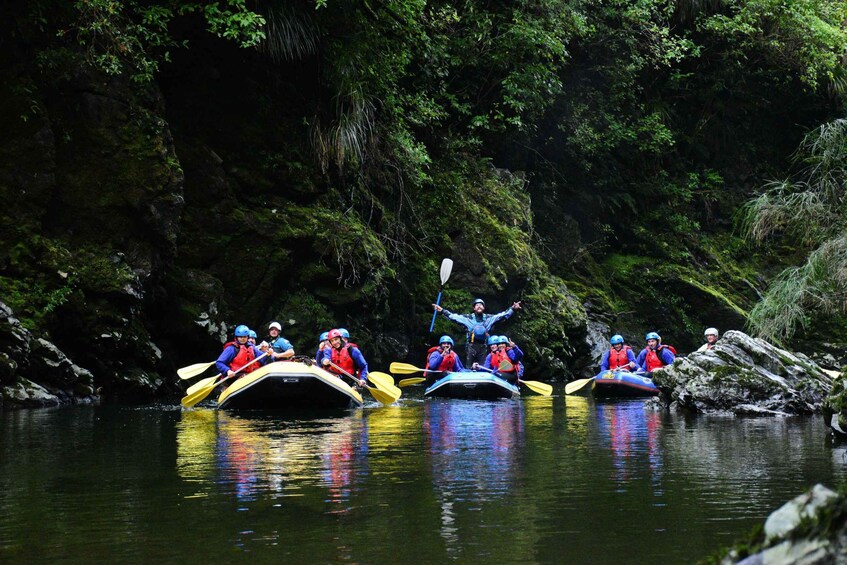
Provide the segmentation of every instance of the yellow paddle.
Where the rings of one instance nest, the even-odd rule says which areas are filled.
[[[397,388],[391,375],[382,372],[374,371],[368,371],[367,380],[371,381],[376,387],[384,391],[391,392],[397,392],[398,398],[400,393]]]
[[[540,395],[547,396],[551,396],[553,389],[551,385],[537,381],[527,381],[518,379],[518,383],[523,385]],[[515,366],[508,360],[504,359],[498,366],[498,370],[506,372],[511,371]]]
[[[186,396],[181,399],[181,404],[185,407],[189,408],[193,406],[204,399],[221,383],[236,376],[247,367],[265,357],[269,353],[264,353],[251,361],[240,368],[232,375],[219,380],[217,376],[202,380],[206,384],[202,387],[197,387],[193,392],[189,392]]]
[[[594,381],[595,377],[591,377],[593,378],[580,379],[573,381],[569,383],[565,386],[565,394],[571,394],[578,391]]]
[[[417,384],[427,381],[428,379],[424,377],[412,377],[414,378],[409,378],[399,381],[398,386],[402,388],[403,387],[411,386]]]
[[[382,390],[378,388],[371,387],[366,384],[364,386],[378,402],[388,405],[397,401],[402,393],[399,389],[393,387],[397,391],[389,390]],[[358,379],[334,363],[330,362],[329,364],[344,375],[348,377],[358,385]]]
[[[425,372],[429,369],[420,368],[406,363],[394,362],[390,364],[389,369],[391,373],[398,374],[410,374],[418,372]]]
[[[200,363],[191,365],[178,369],[177,372],[178,376],[182,379],[189,379],[200,374],[204,372],[209,368],[216,363],[216,360],[208,363]]]

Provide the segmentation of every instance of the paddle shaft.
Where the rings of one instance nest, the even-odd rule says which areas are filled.
[[[206,387],[184,397],[181,401],[182,405],[186,407],[191,407],[204,399],[220,384],[236,376],[249,366],[268,355],[267,351],[241,367],[232,374],[224,377],[216,381],[211,383]]]
[[[429,331],[431,333],[433,332],[436,319],[437,318],[438,310],[434,310],[432,318],[431,325]],[[436,302],[436,305],[440,305],[440,301],[442,296],[443,288],[444,287],[441,287],[438,294]]]

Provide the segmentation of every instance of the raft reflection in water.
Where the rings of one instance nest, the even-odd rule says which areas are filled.
[[[328,488],[327,502],[341,502],[348,498],[353,485],[367,475],[367,437],[361,416],[303,421],[283,420],[275,416],[259,416],[252,413],[249,418],[211,410],[184,411],[177,427],[177,471],[183,479],[196,485],[197,491],[189,496],[205,496],[222,490],[233,494],[241,501],[255,500],[259,495],[274,498],[301,496],[303,490],[314,486]]]
[[[622,484],[639,478],[636,474],[640,471],[648,470],[654,488],[660,487],[663,467],[662,450],[659,441],[661,426],[661,419],[658,413],[645,410],[643,400],[627,400],[609,403],[599,402],[596,405],[597,420],[601,435],[601,443],[606,442],[610,449],[614,471],[611,478]],[[645,457],[648,465],[642,464]]]

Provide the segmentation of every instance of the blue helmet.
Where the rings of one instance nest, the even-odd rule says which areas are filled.
[[[449,343],[452,347],[454,344],[454,342],[452,338],[448,335],[443,335],[439,340],[439,345],[446,343]]]
[[[650,332],[646,334],[645,339],[646,340],[654,339],[661,342],[661,338],[659,334],[655,332]]]
[[[499,336],[494,335],[490,335],[487,340],[487,345],[495,345],[499,343]]]
[[[620,334],[616,334],[611,337],[610,341],[611,345],[622,344],[624,343],[624,339]]]
[[[235,337],[249,337],[250,330],[247,326],[242,324],[237,326],[234,331]]]
[[[342,338],[346,339],[350,339],[350,334],[348,330],[344,328],[337,328],[340,333]]]
[[[478,304],[482,304],[485,308],[485,303],[483,299],[479,298],[476,298],[473,302],[473,306],[477,305]]]
[[[498,337],[498,343],[501,344],[509,344],[509,340],[507,336],[503,335],[499,336]]]
[[[258,338],[258,336],[256,332],[252,330],[249,330],[249,337],[256,339]]]
[[[319,342],[321,342],[327,340],[329,332],[323,332],[319,337]]]

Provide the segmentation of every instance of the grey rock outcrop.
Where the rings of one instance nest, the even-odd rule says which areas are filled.
[[[788,502],[770,515],[765,522],[764,529],[753,539],[730,550],[720,563],[727,565],[736,563],[745,565],[764,564],[812,564],[847,563],[847,530],[845,522],[845,498],[818,483],[812,489]]]
[[[780,349],[763,340],[751,337],[739,331],[728,331],[712,350],[692,353],[653,373],[654,381],[663,393],[652,401],[664,407],[702,413],[730,413],[756,415],[785,415],[818,412],[832,387],[832,378],[816,364],[804,355]]]
[[[65,404],[88,403],[98,401],[94,388],[94,378],[90,372],[74,363],[52,343],[33,336],[14,316],[9,307],[0,301],[0,405],[33,407],[54,406]]]

